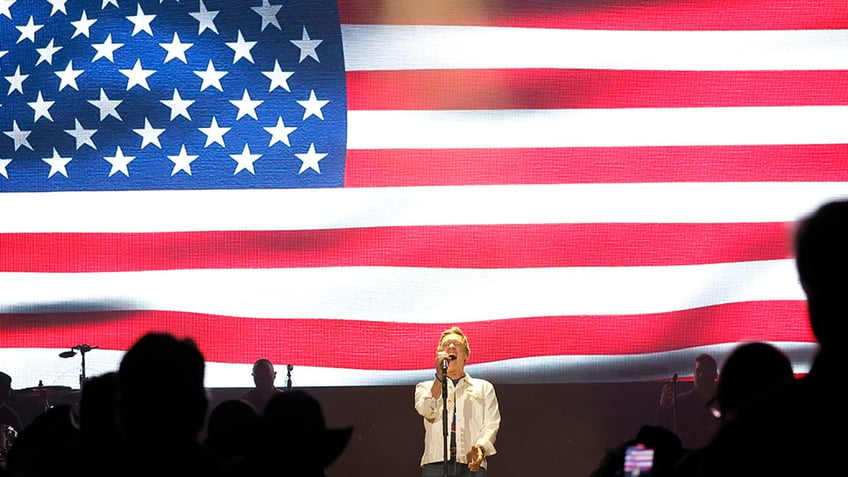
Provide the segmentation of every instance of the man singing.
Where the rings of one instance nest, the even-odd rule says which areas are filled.
[[[486,477],[487,457],[496,454],[494,444],[500,423],[500,416],[497,398],[492,384],[486,380],[473,378],[465,371],[465,365],[470,353],[468,341],[461,329],[453,327],[442,332],[435,358],[435,379],[417,383],[415,390],[415,409],[422,417],[425,430],[424,452],[421,461],[422,477],[437,477],[445,475],[445,468],[451,477]],[[443,426],[444,402],[443,390],[447,388],[447,437]],[[445,437],[448,445],[448,461],[445,467]]]

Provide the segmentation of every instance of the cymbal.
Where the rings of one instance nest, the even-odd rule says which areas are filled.
[[[54,397],[58,395],[62,395],[72,390],[70,386],[37,386],[35,387],[25,388],[12,391],[16,397],[30,398]]]

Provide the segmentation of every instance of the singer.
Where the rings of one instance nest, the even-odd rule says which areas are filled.
[[[465,365],[471,353],[467,338],[460,328],[453,327],[442,332],[436,352],[434,379],[418,383],[415,389],[415,409],[422,417],[425,431],[424,450],[421,461],[422,477],[437,477],[441,476],[462,477],[486,477],[487,458],[497,452],[494,446],[501,419],[497,399],[493,385],[485,380],[471,377],[465,370]]]

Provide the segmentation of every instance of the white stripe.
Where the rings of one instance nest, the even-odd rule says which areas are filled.
[[[691,376],[693,357],[702,351],[712,354],[721,366],[725,358],[739,344],[727,343],[663,352],[634,355],[548,356],[516,359],[486,363],[469,363],[467,368],[470,375],[500,383],[520,384],[542,383],[598,383],[666,380],[676,373],[683,379]],[[80,357],[65,360],[57,357],[65,349],[21,348],[0,348],[0,360],[3,364],[3,371],[13,377],[13,388],[17,390],[37,386],[40,380],[44,386],[65,386],[79,390]],[[316,367],[295,365],[291,375],[294,387],[413,385],[417,382],[432,379],[432,369],[390,371]],[[251,373],[252,363],[242,364],[208,362],[206,367],[205,386],[209,388],[253,388]],[[117,370],[124,351],[100,349],[86,354],[86,377],[93,377]],[[795,374],[808,373],[817,347],[815,343],[771,342],[790,357]],[[278,379],[277,385],[282,386],[282,380]]]
[[[544,29],[499,27],[342,25],[346,71],[371,70],[455,69],[474,68],[562,68],[705,71],[800,70],[848,70],[848,30],[706,31],[633,31]]]
[[[785,145],[790,144],[848,144],[848,106],[802,106],[794,107],[651,108],[611,109],[535,110],[406,111],[349,111],[348,116],[348,149],[523,148],[665,146]]]
[[[542,185],[386,188],[169,191],[67,192],[0,194],[0,208],[3,212],[0,233],[48,232],[154,232],[232,230],[288,230],[399,226],[486,224],[599,223],[718,223],[794,221],[825,201],[848,196],[848,183],[792,182],[764,183],[674,183]]]
[[[446,323],[541,316],[660,313],[736,302],[804,299],[792,260],[765,261],[682,266],[537,268],[515,269],[453,269],[398,267],[346,267],[274,269],[188,270],[101,273],[0,273],[0,313],[32,313],[83,312],[103,310],[164,310],[257,318],[314,318],[419,323]]]

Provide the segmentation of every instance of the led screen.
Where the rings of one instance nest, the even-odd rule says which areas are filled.
[[[638,1],[272,1],[208,0],[39,2],[0,0],[0,363],[17,388],[43,385],[79,387],[80,377],[116,370],[123,352],[146,332],[166,332],[195,340],[206,358],[208,387],[250,387],[250,366],[267,357],[300,386],[406,385],[430,377],[439,332],[458,324],[471,340],[470,369],[500,383],[626,382],[688,375],[694,355],[705,350],[721,357],[740,341],[774,342],[792,358],[796,373],[807,372],[815,346],[792,259],[791,224],[827,199],[846,196],[848,137],[848,7],[842,0]]]

